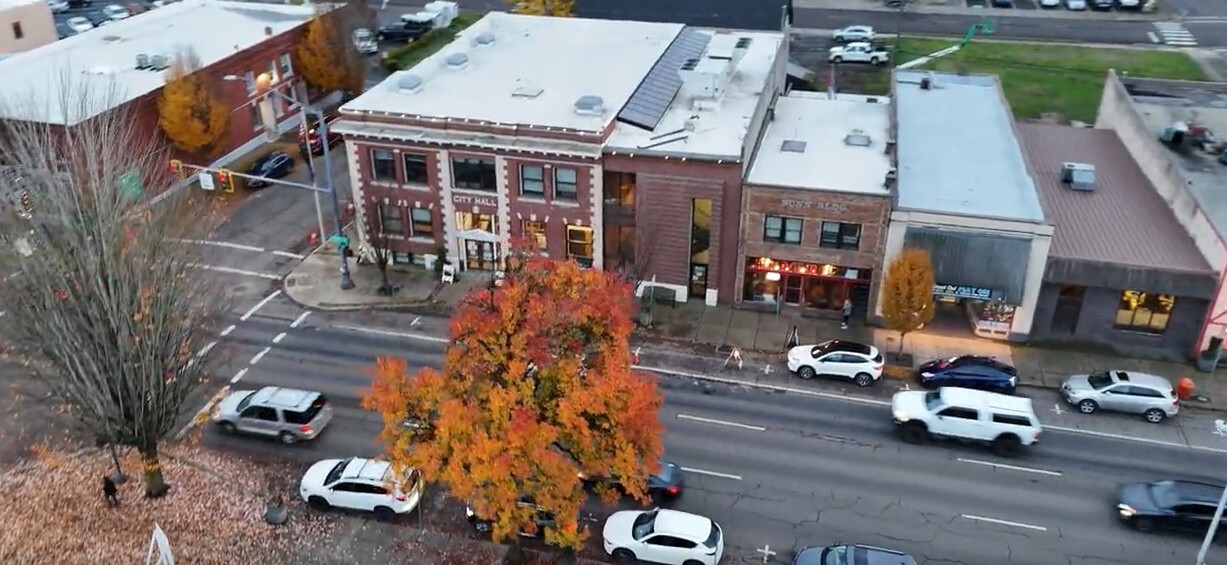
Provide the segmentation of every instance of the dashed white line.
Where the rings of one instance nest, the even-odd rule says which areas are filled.
[[[958,458],[957,461],[965,463],[984,466],[999,469],[1038,474],[1055,477],[1061,477],[1063,473],[1056,471],[1052,471],[1048,470],[1002,464],[984,461],[970,459]]]
[[[1149,40],[1153,43],[1157,43],[1155,44],[1161,43],[1161,41],[1157,35],[1152,31],[1148,31],[1147,33]]]
[[[267,273],[263,273],[227,267],[199,264],[193,264],[193,267],[214,271],[261,278],[280,281],[284,276]]]
[[[230,381],[231,385],[240,381],[247,372],[248,368],[243,368],[238,371]]]
[[[249,365],[254,365],[258,363],[264,356],[270,352],[272,346],[267,346],[259,352],[249,361]]]
[[[272,343],[275,344],[279,344],[286,336],[286,332],[281,332],[273,338]]]
[[[1046,425],[1042,428],[1046,431],[1053,431],[1090,436],[1123,441],[1168,447],[1182,448],[1205,452],[1221,454],[1227,454],[1227,449],[1215,448],[1153,439],[1080,429]]]
[[[199,350],[195,357],[197,358],[201,358],[208,354],[217,344],[217,340],[209,342]]]
[[[246,321],[262,308],[282,293],[283,292],[279,289],[274,291],[259,302],[239,318],[242,321]]]
[[[716,419],[702,417],[685,414],[678,414],[675,418],[685,420],[744,429],[755,431],[766,431],[765,427],[758,426]]]
[[[269,253],[277,256],[286,257],[294,259],[303,259],[306,257],[304,255],[290,252],[277,250],[274,250]]]
[[[1010,521],[972,515],[962,514],[961,517],[973,521],[989,523],[1019,528],[1028,529],[1036,531],[1046,532],[1047,528],[1045,527]]]
[[[260,247],[235,243],[219,241],[201,240],[182,240],[181,238],[180,243],[189,243],[193,244],[227,248],[255,252],[265,252],[267,249]]]
[[[741,481],[742,477],[738,475],[729,474],[688,467],[678,467],[686,472],[703,475]]]
[[[334,325],[333,328],[342,330],[386,336],[403,338],[438,343],[450,343],[450,339],[427,335],[416,334],[356,326],[342,325]]]
[[[298,328],[305,320],[311,313],[311,311],[306,311],[300,315],[291,323],[290,328]]]
[[[232,333],[236,329],[236,325],[232,324],[223,330],[220,334],[223,337],[225,337]]]

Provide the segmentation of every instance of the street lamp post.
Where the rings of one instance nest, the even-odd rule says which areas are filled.
[[[339,199],[334,185],[330,155],[327,125],[323,111],[304,104],[276,89],[271,89],[272,77],[267,73],[262,73],[255,78],[255,84],[258,94],[265,96],[272,94],[299,108],[305,115],[309,114],[318,118],[319,130],[323,152],[326,190],[331,196],[333,207],[332,211],[335,228],[334,239],[339,245],[341,264],[340,262],[341,290],[349,290],[355,287],[350,271],[347,253],[348,246],[345,242]],[[228,75],[222,78],[228,81],[246,81],[245,78],[234,75]],[[316,187],[316,176],[311,174],[311,184]],[[264,125],[275,128],[276,123]],[[308,138],[307,153],[311,151]]]
[[[1225,486],[1209,528],[1200,548],[1196,561],[1196,565],[1206,565],[1206,559],[1209,548],[1217,533],[1218,528],[1223,517],[1225,506],[1227,506],[1227,486]]]

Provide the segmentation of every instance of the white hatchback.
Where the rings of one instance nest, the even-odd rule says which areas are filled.
[[[874,41],[876,34],[873,28],[869,26],[859,25],[853,25],[834,31],[832,35],[833,40],[840,43],[851,42],[870,42]]]
[[[850,379],[860,387],[868,387],[880,379],[884,365],[884,358],[876,347],[843,340],[832,340],[816,345],[804,345],[791,348],[787,354],[788,369],[804,379],[811,379],[819,375],[831,375]]]
[[[346,459],[332,459],[320,461],[312,465],[304,475],[300,484],[300,495],[309,505],[318,510],[337,508],[373,512],[377,519],[385,521],[410,512],[419,504],[423,489],[420,473],[414,470],[400,480],[392,474],[390,462],[353,457]]]
[[[723,531],[715,522],[703,516],[678,511],[657,508],[645,511],[620,511],[613,514],[607,519],[603,531],[603,549],[619,563],[648,562],[670,565],[716,565],[721,560],[724,549]]]

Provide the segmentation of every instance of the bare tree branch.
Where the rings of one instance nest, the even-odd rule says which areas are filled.
[[[114,443],[138,449],[145,464],[146,495],[154,497],[167,493],[158,458],[158,444],[174,429],[185,400],[205,377],[206,363],[195,359],[228,309],[228,302],[218,286],[193,265],[199,264],[197,248],[182,241],[206,238],[219,219],[206,204],[185,191],[164,199],[155,206],[147,206],[142,187],[164,187],[166,149],[155,131],[141,131],[118,88],[75,83],[65,74],[56,100],[44,101],[51,113],[89,118],[71,127],[29,122],[9,122],[0,127],[0,152],[19,172],[32,201],[33,214],[12,214],[0,227],[6,242],[30,237],[37,241],[37,250],[27,256],[8,245],[0,253],[21,265],[21,275],[7,279],[0,290],[0,309],[8,313],[1,332],[11,348],[33,360],[31,369],[85,424]]]

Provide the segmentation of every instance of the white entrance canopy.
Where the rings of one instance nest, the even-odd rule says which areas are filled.
[[[479,241],[493,243],[501,243],[503,239],[501,236],[484,230],[475,229],[460,231],[457,235],[458,239],[465,240]]]

